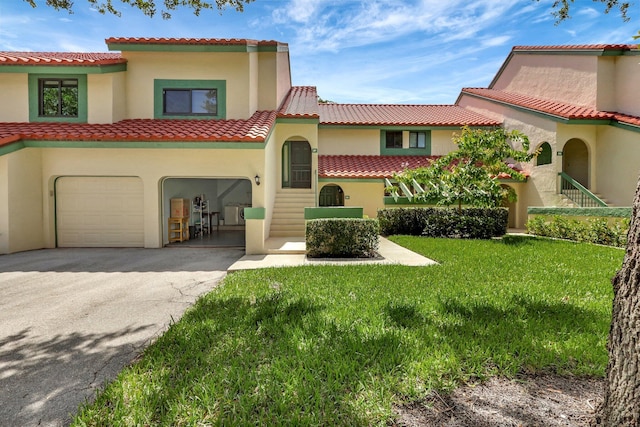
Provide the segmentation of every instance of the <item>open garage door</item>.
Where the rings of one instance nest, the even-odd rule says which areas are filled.
[[[143,184],[141,178],[129,177],[61,177],[56,180],[56,226],[58,247],[144,247],[144,219]]]

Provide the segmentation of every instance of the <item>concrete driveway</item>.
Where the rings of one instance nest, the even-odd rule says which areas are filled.
[[[177,321],[186,309],[201,295],[212,289],[225,274],[227,269],[245,253],[239,249],[206,249],[166,248],[162,249],[57,249],[33,251],[0,256],[0,426],[62,426],[68,424],[82,402],[95,396],[97,390],[112,379],[173,321]]]

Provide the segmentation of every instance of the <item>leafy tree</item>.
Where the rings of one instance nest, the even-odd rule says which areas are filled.
[[[504,200],[515,201],[517,196],[512,189],[502,187],[498,179],[507,177],[522,182],[527,178],[520,172],[513,169],[513,163],[530,161],[534,155],[529,153],[529,141],[525,134],[517,131],[507,131],[501,128],[493,130],[475,129],[464,127],[460,135],[455,135],[453,141],[457,145],[457,149],[436,160],[428,166],[409,170],[395,176],[396,180],[410,186],[414,180],[424,189],[423,193],[416,195],[416,200],[426,202],[436,200],[437,204],[449,206],[457,203],[459,210],[464,204],[479,207],[499,207]]]
[[[122,5],[128,5],[139,10],[144,14],[152,18],[157,13],[157,4],[164,8],[160,12],[163,19],[170,19],[172,12],[180,8],[192,9],[194,14],[198,17],[203,10],[216,9],[221,12],[228,7],[230,7],[241,13],[244,9],[244,5],[250,3],[255,0],[146,0],[86,0],[90,5],[102,14],[109,13],[118,16],[122,15],[120,9]],[[74,0],[46,0],[46,5],[52,7],[56,10],[65,10],[73,14]],[[37,7],[37,0],[23,0],[29,3],[33,8]],[[114,5],[114,2],[119,4]]]
[[[553,10],[553,14],[556,18],[558,24],[563,21],[570,18],[571,5],[574,3],[574,0],[554,0],[552,6]],[[629,21],[628,12],[627,14],[631,2],[615,0],[593,0],[593,2],[606,4],[604,13],[608,13],[612,10],[616,9],[620,10],[621,16],[624,21]],[[541,0],[535,0],[539,2]]]
[[[604,401],[598,408],[593,424],[607,426],[640,426],[640,272],[640,182],[639,180],[633,204],[633,209],[625,256],[622,266],[612,281],[614,293],[612,313],[612,321],[607,344],[609,359],[606,374]],[[629,21],[627,14],[630,3],[616,0],[593,0],[606,4],[605,14],[616,7],[620,10],[624,21]],[[570,4],[573,0],[554,1],[555,14],[558,23],[570,17]],[[637,34],[634,39],[640,38]]]

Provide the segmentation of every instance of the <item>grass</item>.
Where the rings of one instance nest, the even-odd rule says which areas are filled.
[[[603,376],[607,361],[605,345],[610,319],[612,292],[610,281],[625,254],[620,249],[515,236],[500,241],[466,241],[395,236],[392,240],[442,263],[435,267],[382,266],[314,266],[246,271],[227,276],[223,285],[202,299],[146,351],[140,361],[129,367],[97,397],[95,403],[82,408],[73,426],[192,425],[386,425],[393,419],[392,404],[421,399],[430,389],[450,390],[462,382],[480,380],[496,375],[514,376],[519,373],[551,372],[563,375]]]

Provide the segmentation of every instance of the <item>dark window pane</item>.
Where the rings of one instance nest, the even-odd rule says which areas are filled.
[[[41,114],[43,116],[57,116],[59,109],[59,91],[57,85],[55,88],[49,87],[44,87],[42,91]]]
[[[187,114],[191,113],[191,95],[189,90],[165,90],[164,103],[164,112],[168,114]]]
[[[402,131],[387,131],[386,134],[386,148],[402,148]]]
[[[78,116],[78,90],[77,86],[75,87],[63,87],[61,90],[61,116]]]

